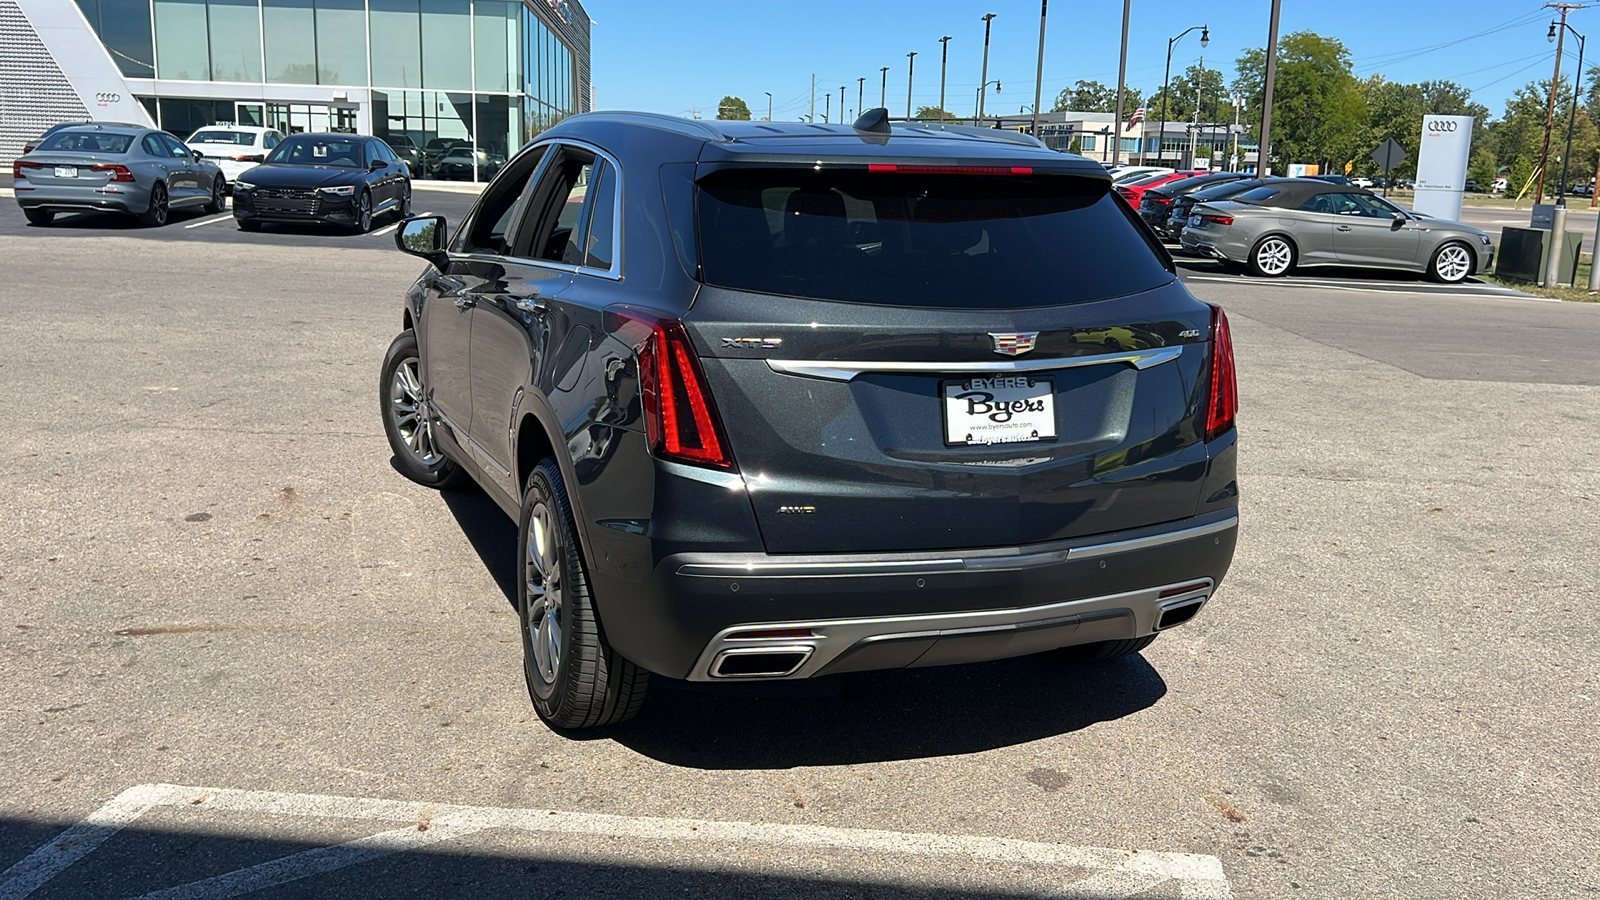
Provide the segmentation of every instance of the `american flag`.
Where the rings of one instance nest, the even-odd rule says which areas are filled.
[[[1125,131],[1131,129],[1143,121],[1146,112],[1145,108],[1141,106],[1135,110],[1124,128]]]

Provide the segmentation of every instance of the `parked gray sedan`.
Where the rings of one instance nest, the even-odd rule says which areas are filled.
[[[223,211],[225,179],[217,164],[197,154],[166,132],[137,127],[102,124],[86,124],[60,129],[44,138],[38,147],[13,162],[15,197],[31,224],[48,226],[58,212],[107,211],[137,216],[145,225],[164,226],[172,209],[201,208],[210,214]]]
[[[1227,200],[1197,204],[1192,211],[1179,242],[1191,253],[1245,266],[1259,276],[1282,276],[1299,266],[1334,266],[1397,269],[1423,273],[1433,280],[1452,284],[1490,268],[1495,247],[1486,233],[1463,224],[1410,213],[1365,190],[1306,179],[1264,185]]]

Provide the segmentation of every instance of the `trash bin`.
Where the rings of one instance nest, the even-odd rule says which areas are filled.
[[[1496,251],[1495,275],[1503,279],[1531,283],[1538,283],[1543,278],[1547,249],[1552,243],[1550,230],[1507,226],[1503,229],[1500,244]],[[1575,277],[1583,236],[1581,232],[1567,231],[1563,235],[1557,281],[1562,284],[1572,284]]]

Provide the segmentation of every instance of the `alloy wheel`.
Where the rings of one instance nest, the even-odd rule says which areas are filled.
[[[1436,272],[1441,281],[1454,282],[1464,279],[1471,269],[1471,260],[1467,249],[1457,244],[1452,244],[1446,246],[1439,251],[1435,267]]]
[[[165,189],[159,184],[152,188],[150,203],[150,213],[152,221],[158,226],[166,223],[168,216],[168,202]]]
[[[525,599],[524,624],[534,675],[546,685],[553,686],[561,669],[564,622],[562,571],[563,559],[559,522],[550,504],[540,497],[530,514],[524,563]]]
[[[395,370],[389,389],[390,410],[396,428],[414,461],[425,467],[431,467],[439,463],[443,457],[438,448],[434,432],[435,420],[425,394],[419,374],[419,359],[413,355],[402,360]]]
[[[357,228],[363,232],[370,231],[372,222],[371,201],[369,195],[363,192],[358,199],[357,210]]]
[[[1288,269],[1292,260],[1292,250],[1285,240],[1277,238],[1271,238],[1261,244],[1256,253],[1256,262],[1259,269],[1264,273],[1270,275],[1283,275]]]

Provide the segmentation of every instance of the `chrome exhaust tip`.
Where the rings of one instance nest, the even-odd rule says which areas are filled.
[[[1162,631],[1182,624],[1194,618],[1208,599],[1208,596],[1202,595],[1172,602],[1161,606],[1155,630]]]
[[[779,678],[792,675],[802,667],[812,654],[815,648],[808,645],[785,645],[781,646],[746,647],[725,649],[718,653],[710,666],[709,673],[712,678]]]

